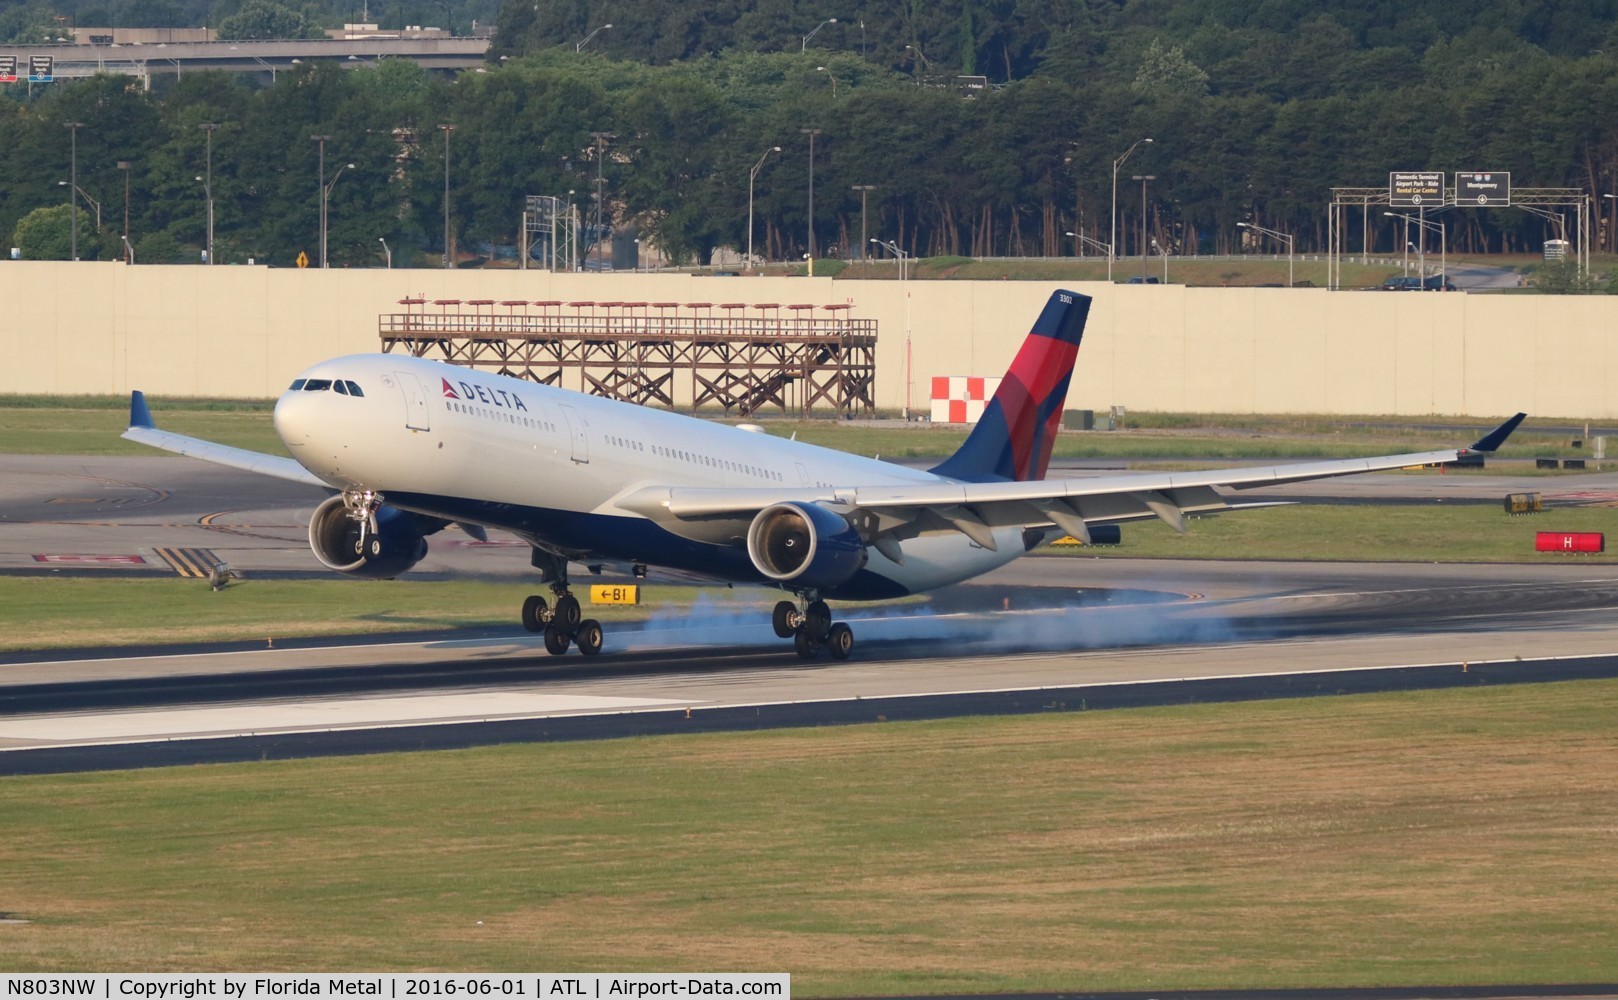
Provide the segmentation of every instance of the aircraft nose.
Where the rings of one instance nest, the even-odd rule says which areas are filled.
[[[308,442],[314,418],[311,403],[301,391],[287,391],[279,398],[273,411],[273,421],[277,433],[288,448],[293,449]]]

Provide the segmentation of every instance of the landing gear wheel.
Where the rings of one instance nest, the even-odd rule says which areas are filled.
[[[845,660],[849,658],[852,650],[854,640],[852,629],[845,623],[838,622],[832,625],[828,633],[827,644],[832,656],[839,660]]]
[[[554,622],[545,626],[544,633],[544,640],[547,651],[553,655],[561,655],[566,653],[569,645],[568,635],[564,632]]]
[[[773,611],[772,622],[775,633],[779,638],[788,638],[794,635],[795,629],[791,621],[792,616],[796,614],[796,607],[792,602],[783,600],[776,604]]]
[[[805,628],[800,628],[794,632],[794,643],[795,649],[800,658],[808,660],[813,659],[819,654],[819,643],[811,637]]]
[[[570,594],[565,594],[556,601],[553,622],[566,632],[571,633],[577,629],[580,623],[582,616],[580,605],[577,599]]]
[[[381,557],[383,550],[383,545],[382,540],[378,535],[373,535],[365,541],[364,546],[367,555],[372,559],[376,559]]]
[[[545,599],[538,595],[531,595],[525,599],[522,609],[521,622],[527,631],[536,633],[544,630],[546,613],[548,605]]]
[[[574,638],[580,653],[586,656],[595,656],[601,651],[603,640],[603,631],[598,621],[591,619],[582,621]]]
[[[818,642],[824,642],[832,625],[832,614],[830,608],[824,601],[816,600],[809,603],[805,611],[806,620],[803,627],[809,631],[812,637]]]

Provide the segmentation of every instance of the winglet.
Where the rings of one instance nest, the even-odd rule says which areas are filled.
[[[1467,450],[1473,452],[1492,452],[1497,450],[1515,430],[1526,417],[1525,413],[1520,412],[1497,427],[1484,437],[1472,445]]]
[[[132,391],[129,425],[131,427],[155,428],[155,424],[143,393],[138,390]]]

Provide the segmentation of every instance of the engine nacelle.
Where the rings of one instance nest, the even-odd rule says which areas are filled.
[[[316,508],[309,525],[309,544],[319,561],[332,570],[369,579],[391,579],[412,568],[426,555],[428,547],[424,536],[440,529],[444,523],[392,507],[380,506],[375,513],[376,531],[363,534],[361,523],[352,517],[341,496],[333,496]]]
[[[846,582],[865,565],[869,554],[858,534],[845,518],[817,504],[810,503],[782,502],[765,508],[754,518],[747,535],[748,552],[755,569],[770,579],[802,588],[830,588]]]

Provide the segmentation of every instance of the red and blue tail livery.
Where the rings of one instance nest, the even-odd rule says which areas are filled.
[[[1069,290],[1054,291],[974,430],[956,453],[931,471],[964,482],[1035,481],[1045,477],[1091,302],[1090,297]]]

